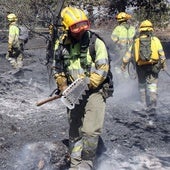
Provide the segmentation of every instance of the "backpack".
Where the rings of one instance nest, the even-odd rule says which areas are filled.
[[[97,33],[90,31],[91,35],[90,36],[89,49],[89,53],[92,58],[92,60],[94,63],[96,54],[95,49],[95,44],[96,38],[98,38],[102,41],[103,41],[106,46],[108,54],[109,64],[109,70],[106,78],[102,85],[103,85],[103,92],[105,93],[105,97],[107,98],[113,96],[114,88],[113,75],[111,71],[111,57],[109,51],[109,49],[106,43],[103,38],[98,35]]]
[[[29,37],[29,30],[24,26],[18,26],[19,30],[19,40],[23,41],[25,45],[28,41]]]
[[[151,38],[153,37],[149,36],[145,37],[147,38],[139,38],[139,58],[143,61],[149,61],[151,58],[152,53],[151,48]]]

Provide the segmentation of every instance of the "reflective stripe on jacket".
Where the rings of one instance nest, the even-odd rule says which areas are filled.
[[[121,24],[121,25],[116,26],[112,33],[111,38],[112,39],[114,43],[121,45],[123,47],[127,46],[125,45],[130,45],[133,41],[133,37],[134,37],[136,30],[135,32],[135,27],[133,26],[129,26],[128,30],[125,25]]]

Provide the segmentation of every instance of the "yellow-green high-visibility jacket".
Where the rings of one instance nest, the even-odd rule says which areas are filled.
[[[139,56],[139,49],[140,43],[138,42],[140,42],[139,38],[136,38],[133,45],[132,45],[126,53],[126,54],[123,58],[123,62],[126,63],[128,63],[131,57],[134,57],[135,61],[138,64],[136,65],[141,65],[152,64],[157,63],[159,59],[164,60],[166,59],[164,51],[162,45],[160,41],[157,37],[153,36],[151,38],[151,50],[152,52],[151,57],[149,61],[142,61]]]
[[[136,31],[134,26],[128,25],[126,24],[128,23],[121,23],[121,24],[115,27],[111,35],[111,40],[112,38],[113,42],[122,47],[128,47],[132,44],[134,35],[135,35]]]
[[[66,50],[63,50],[64,56],[63,55],[64,61],[64,70],[59,69],[61,72],[57,74],[59,74],[62,72],[66,73],[65,69],[73,80],[75,80],[78,78],[82,78],[86,77],[86,76],[90,78],[90,82],[94,88],[98,87],[99,85],[103,83],[107,76],[108,71],[109,69],[109,65],[108,54],[107,49],[104,42],[98,38],[96,38],[94,47],[95,47],[95,55],[94,61],[92,56],[90,56],[89,47],[85,48],[87,49],[85,53],[82,52],[84,51],[81,49],[81,45],[80,42],[74,43],[76,44],[71,43],[70,38],[66,39],[64,43],[64,47],[66,47],[67,51],[66,53]],[[84,64],[88,65],[88,67],[83,67],[82,64],[82,55],[86,62]],[[90,34],[86,34],[86,38],[85,42],[88,38],[89,39]]]
[[[13,22],[9,25],[9,29],[8,44],[9,48],[16,47],[20,46],[19,45],[19,39],[18,41],[19,33],[19,29],[16,23],[17,22]]]

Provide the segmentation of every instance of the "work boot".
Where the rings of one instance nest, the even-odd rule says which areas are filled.
[[[93,166],[93,165],[92,161],[85,160],[84,159],[78,167],[79,169],[77,170],[92,170]]]
[[[147,121],[146,128],[149,129],[147,128],[151,129],[155,129],[156,127],[156,123],[157,119],[156,118],[156,108],[148,108],[146,112],[147,116]]]
[[[156,108],[154,107],[148,107],[146,110],[147,114],[150,116],[154,116],[156,113]]]
[[[149,116],[154,116],[156,113],[156,103],[157,105],[156,101],[152,101],[147,108],[146,111],[147,112]]]
[[[17,63],[15,59],[13,58],[8,58],[8,60],[13,68],[16,69],[17,67]]]
[[[78,165],[74,167],[70,167],[69,170],[92,170],[93,166],[93,165],[91,161],[82,160],[84,161],[80,161],[82,162]]]
[[[17,58],[17,68],[19,69],[23,67],[23,56],[20,54]]]

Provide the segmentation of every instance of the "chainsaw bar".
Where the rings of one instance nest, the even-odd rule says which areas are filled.
[[[68,86],[68,88],[63,91],[62,95],[61,100],[65,106],[69,108],[69,109],[73,109],[75,106],[75,104],[79,104],[79,100],[83,99],[81,98],[83,97],[81,96],[86,94],[86,90],[90,89],[88,87],[88,80],[84,78],[83,80],[83,78],[79,78],[75,80],[72,84]]]

